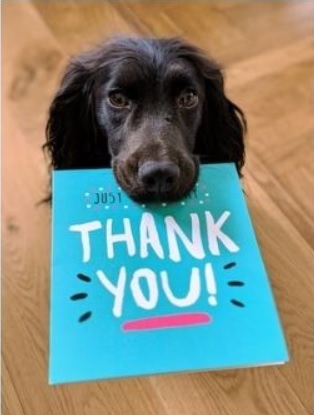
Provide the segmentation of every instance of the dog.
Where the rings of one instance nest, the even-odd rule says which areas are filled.
[[[117,37],[109,40],[93,49],[72,58],[67,67],[59,89],[50,106],[46,131],[46,142],[44,146],[50,157],[51,169],[79,169],[112,167],[116,180],[132,199],[139,201],[175,201],[187,195],[193,188],[197,179],[200,163],[234,162],[240,176],[245,157],[244,137],[246,130],[246,119],[243,111],[225,96],[223,70],[213,59],[206,57],[202,51],[179,38]]]

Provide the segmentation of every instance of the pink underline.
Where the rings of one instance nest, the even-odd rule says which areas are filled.
[[[196,325],[203,324],[210,324],[213,319],[208,313],[198,312],[192,313],[185,313],[168,315],[151,317],[146,318],[142,319],[133,320],[123,323],[122,328],[125,331],[150,330],[156,329],[171,328]]]

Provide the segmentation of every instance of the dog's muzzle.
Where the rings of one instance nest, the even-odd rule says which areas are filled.
[[[127,160],[123,160],[116,158],[113,159],[113,169],[117,180],[120,186],[127,192],[130,197],[139,202],[174,201],[179,200],[190,192],[194,185],[198,175],[198,160],[196,156],[192,155],[189,157],[179,154],[175,161],[169,158],[166,160],[154,159],[148,159],[141,161],[138,157],[130,156]]]
[[[137,179],[140,184],[144,188],[147,193],[162,199],[164,194],[167,194],[175,189],[177,186],[178,181],[180,177],[180,169],[175,163],[166,161],[147,161],[141,165],[138,171]]]

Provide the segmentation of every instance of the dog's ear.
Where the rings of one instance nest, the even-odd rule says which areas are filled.
[[[194,152],[199,155],[201,160],[212,162],[234,162],[240,175],[245,159],[245,149],[244,138],[247,128],[246,118],[242,110],[225,96],[223,72],[217,63],[208,59],[200,54],[195,59],[197,59],[199,70],[204,80],[205,88],[205,99],[201,124],[197,136]]]
[[[60,169],[96,167],[105,167],[109,165],[110,161],[110,157],[108,152],[106,132],[100,129],[96,116],[96,108],[97,70],[96,57],[92,53],[79,55],[68,64],[59,89],[51,104],[46,129],[46,143],[43,148],[49,153],[51,161],[51,168]]]

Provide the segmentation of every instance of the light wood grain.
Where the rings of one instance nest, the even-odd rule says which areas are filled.
[[[313,412],[313,201],[313,75],[312,20],[314,6],[311,1],[280,2],[220,1],[201,2],[183,1],[136,2],[8,1],[3,4],[3,198],[2,219],[3,261],[2,372],[3,382],[2,410],[4,415],[84,415],[204,415],[307,415]],[[49,316],[50,211],[48,207],[38,203],[45,194],[48,177],[46,164],[41,151],[48,106],[56,89],[63,69],[70,55],[83,50],[111,35],[120,33],[166,36],[180,35],[201,47],[224,65],[227,78],[226,86],[229,96],[243,108],[248,118],[247,158],[243,182],[256,231],[269,273],[291,355],[291,362],[283,366],[178,375],[172,375],[77,384],[52,387],[47,384]]]

